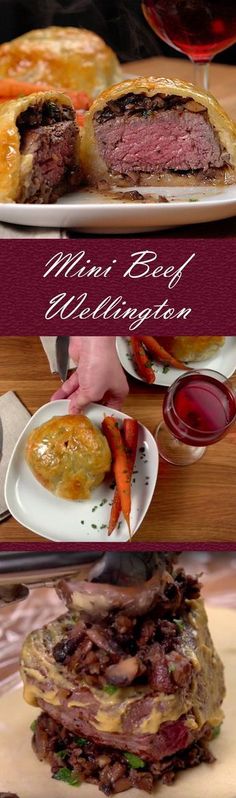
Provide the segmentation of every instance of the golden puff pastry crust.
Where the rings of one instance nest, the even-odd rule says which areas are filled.
[[[71,116],[73,144],[73,152],[71,158],[71,169],[74,173],[79,170],[79,130],[75,122],[75,113],[70,99],[61,92],[39,92],[0,104],[0,202],[43,201],[40,197],[35,200],[27,200],[27,190],[31,180],[35,153],[37,161],[37,153],[33,148],[23,147],[23,138],[26,143],[27,120],[24,129],[20,122],[29,111],[37,115],[41,107],[54,108],[57,116],[60,111],[63,116]],[[46,142],[46,125],[44,130],[41,126],[41,136]],[[56,151],[56,141],[53,145],[54,155]],[[69,169],[67,169],[68,177],[68,185],[70,184],[69,175]],[[47,181],[47,170],[43,172]],[[34,126],[34,136],[38,126]],[[79,180],[75,178],[74,182],[78,184]],[[31,128],[29,122],[28,129],[28,134]],[[52,155],[52,147],[49,147]],[[44,157],[48,158],[47,152]]]
[[[93,185],[105,184],[112,185],[199,185],[203,183],[232,183],[236,181],[236,125],[228,116],[214,97],[194,85],[176,79],[139,77],[124,81],[107,89],[93,103],[86,117],[81,148],[81,159],[85,181]],[[157,119],[158,115],[168,111],[170,123],[168,133],[162,133],[162,144],[164,151],[173,133],[174,121],[173,110],[177,111],[179,119],[187,111],[186,123],[187,129],[182,131],[188,145],[188,125],[192,129],[193,141],[191,145],[193,150],[202,134],[209,138],[209,149],[216,150],[215,158],[219,161],[220,168],[181,167],[159,167],[155,170],[142,168],[142,154],[146,146],[146,162],[151,157],[152,145],[152,137],[147,144],[146,136],[149,128]],[[127,137],[127,127],[122,128],[123,120],[126,124],[128,118],[131,132],[133,127],[132,144],[135,154],[133,170],[127,146],[121,150],[121,159],[122,171],[116,164],[116,155],[120,146]],[[201,129],[199,136],[197,117],[201,115]],[[110,160],[106,157],[107,143],[110,136],[109,151]],[[160,106],[155,107],[156,97],[160,97]]]
[[[92,490],[102,483],[111,466],[111,454],[106,438],[102,433],[91,421],[88,417],[81,415],[67,415],[54,417],[31,432],[26,445],[25,457],[28,464],[37,480],[47,489],[59,497],[71,500],[84,500],[89,498]]]
[[[225,340],[225,336],[177,336],[173,337],[164,337],[158,339],[169,353],[181,361],[186,362],[202,361],[214,356],[217,352],[224,344]]]
[[[30,31],[15,39],[0,46],[0,77],[13,77],[33,83],[43,81],[57,87],[86,91],[90,97],[94,97],[108,86],[121,79],[122,74],[120,66],[115,54],[100,37],[91,31],[81,28],[52,26],[47,28]]]

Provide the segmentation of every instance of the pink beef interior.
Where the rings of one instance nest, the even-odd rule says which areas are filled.
[[[77,133],[74,109],[69,106],[64,106],[51,100],[46,100],[29,107],[17,117],[17,125],[20,136],[20,150],[22,155],[32,155],[32,162],[30,172],[23,177],[20,194],[17,199],[21,202],[38,203],[53,202],[67,190],[72,184],[72,179],[78,182],[79,176],[75,161],[75,148]]]
[[[179,171],[200,170],[206,171],[212,167],[219,168],[224,166],[219,140],[204,113],[195,113],[185,110],[170,109],[170,110],[159,111],[149,116],[143,116],[138,115],[130,116],[123,114],[102,123],[95,122],[95,130],[99,151],[109,170],[116,173],[124,174],[130,171],[140,171],[149,173],[167,170]]]
[[[30,202],[47,202],[57,197],[57,191],[66,174],[72,166],[75,146],[75,125],[73,121],[65,121],[43,128],[32,129],[27,131],[24,136],[22,152],[33,156],[33,165],[30,184],[27,188],[24,199]]]

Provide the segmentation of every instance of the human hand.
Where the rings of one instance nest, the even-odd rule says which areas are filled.
[[[50,399],[69,399],[69,412],[73,414],[79,413],[89,402],[99,402],[116,409],[120,408],[129,391],[128,384],[117,354],[114,337],[71,336],[69,344],[69,354],[73,361],[78,364],[76,369],[73,373],[53,395]]]

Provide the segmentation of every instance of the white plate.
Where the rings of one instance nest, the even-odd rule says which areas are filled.
[[[24,454],[26,442],[30,431],[53,417],[68,414],[69,401],[65,400],[57,400],[41,407],[28,422],[15,447],[8,467],[5,484],[5,500],[11,514],[22,525],[48,539],[58,542],[123,542],[129,539],[127,526],[123,518],[118,530],[114,531],[110,537],[107,536],[107,528],[110,512],[110,504],[113,496],[112,477],[108,476],[104,482],[92,492],[90,500],[78,502],[58,498],[43,487],[35,478],[25,460]],[[158,471],[158,453],[155,440],[151,434],[143,425],[139,424],[138,450],[134,470],[136,472],[133,479],[132,494],[131,529],[133,535],[140,525],[149,507],[155,487]],[[105,415],[114,414],[120,421],[129,416],[117,411],[113,411],[101,405],[91,404],[86,409],[86,414],[94,424],[100,426]]]
[[[228,378],[233,374],[236,368],[236,336],[226,337],[224,345],[212,357],[202,361],[195,361],[188,364],[194,369],[211,369],[219,372]],[[133,377],[143,382],[145,382],[136,372],[134,366],[129,344],[129,338],[117,337],[116,342],[117,352],[121,363],[124,369]],[[157,364],[152,361],[156,377],[155,382],[150,385],[151,388],[153,385],[170,386],[184,371],[169,367],[167,372],[166,367],[162,364]]]
[[[95,191],[85,189],[65,196],[52,205],[0,203],[0,221],[14,224],[41,227],[58,227],[75,228],[93,233],[123,234],[130,233],[138,233],[171,227],[215,221],[234,216],[236,212],[236,185],[214,188],[189,187],[167,188],[137,188],[140,193],[158,197],[160,195],[171,199],[170,203],[162,202],[128,202],[110,198]],[[121,193],[121,188],[113,191]]]

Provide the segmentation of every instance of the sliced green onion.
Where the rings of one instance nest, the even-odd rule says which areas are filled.
[[[221,729],[221,723],[220,725],[213,728],[212,731],[211,739],[213,739],[217,737],[220,733]]]
[[[33,731],[31,732],[35,732],[36,727],[37,723],[37,720],[36,719],[31,723],[30,728]]]
[[[108,683],[103,686],[103,691],[110,695],[114,694],[117,690],[117,687],[114,685]]]
[[[77,776],[68,768],[67,767],[63,767],[58,770],[53,776],[54,779],[65,782],[70,785],[73,786],[80,786],[81,782]]]
[[[185,627],[184,621],[181,619],[173,619],[173,621],[179,629],[181,631],[183,631]]]
[[[60,750],[56,752],[57,757],[60,757],[62,759],[66,759],[66,758],[69,754],[68,750],[64,749]]]
[[[77,745],[81,747],[82,747],[88,742],[87,739],[82,737],[76,737],[78,736],[74,737],[74,740],[76,744]]]
[[[136,755],[128,752],[127,752],[125,753],[124,754],[125,758],[131,767],[135,769],[139,769],[144,768],[146,764],[145,761]]]

